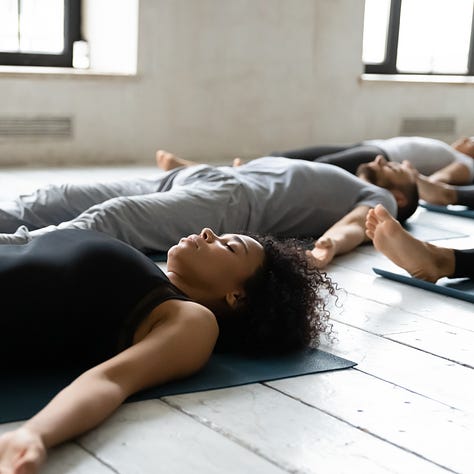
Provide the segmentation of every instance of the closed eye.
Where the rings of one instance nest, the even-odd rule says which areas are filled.
[[[230,236],[231,238],[227,241],[230,242],[235,242],[240,245],[239,246],[238,248],[240,249],[240,246],[241,244],[246,254],[248,254],[249,253],[248,246],[245,242],[240,236],[236,235],[232,235]],[[237,251],[229,246],[227,242],[226,244],[233,253],[237,253]],[[221,238],[223,237],[221,236],[220,236]]]

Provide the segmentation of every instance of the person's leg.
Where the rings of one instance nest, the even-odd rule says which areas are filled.
[[[474,185],[467,186],[456,186],[455,189],[457,194],[457,198],[455,204],[467,206],[468,207],[474,209]]]
[[[423,280],[434,282],[443,277],[452,277],[455,272],[455,253],[453,249],[438,247],[426,242],[420,241],[404,230],[400,223],[390,215],[383,206],[379,205],[369,211],[366,222],[366,234],[373,242],[375,248],[386,256],[399,266],[406,270],[410,275]]]
[[[308,147],[284,151],[276,151],[272,152],[267,156],[280,157],[284,157],[294,159],[298,159],[308,161],[317,161],[320,157],[332,154],[341,152],[352,148],[352,146],[341,146],[324,145],[318,146]]]
[[[470,249],[466,250],[454,250],[455,260],[455,271],[452,278],[462,278],[466,277],[474,279],[474,249]]]
[[[373,161],[377,155],[381,154],[387,158],[382,150],[377,147],[369,145],[352,145],[344,147],[331,147],[327,146],[307,148],[303,149],[284,152],[280,154],[273,154],[270,156],[281,156],[293,159],[302,159],[308,161],[313,161],[330,164],[340,167],[355,175],[359,165]]]
[[[103,183],[51,185],[40,189],[29,195],[23,195],[11,201],[0,203],[0,232],[7,233],[15,232],[19,226],[25,225],[29,230],[37,229],[50,225],[57,225],[62,222],[71,220],[90,207],[115,197],[153,193],[158,186],[156,180],[140,179],[134,179]]]
[[[217,233],[244,230],[248,219],[248,204],[240,186],[232,180],[207,183],[204,179],[202,183],[175,187],[167,192],[159,192],[145,195],[114,198],[90,208],[70,221],[36,230],[22,235],[15,241],[3,241],[0,235],[0,243],[9,243],[20,244],[51,231],[58,229],[89,229],[104,233],[123,241],[142,251],[165,251],[178,242],[181,237],[201,231],[203,227],[210,227]]]

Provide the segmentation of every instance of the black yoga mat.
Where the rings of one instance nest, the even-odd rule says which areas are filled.
[[[164,252],[160,252],[146,253],[146,254],[149,258],[155,262],[166,262],[167,260],[167,252],[163,251]]]
[[[333,355],[322,350],[305,350],[282,356],[259,358],[249,358],[233,354],[214,354],[204,369],[198,373],[190,377],[141,392],[131,397],[126,401],[136,401],[156,398],[164,396],[195,392],[279,379],[319,372],[343,369],[353,367],[356,363]],[[23,420],[29,418],[39,410],[59,391],[79,375],[81,371],[52,370],[39,373],[18,372],[0,376],[0,423]]]
[[[420,206],[430,211],[458,216],[472,218],[474,219],[474,209],[471,209],[465,206],[451,205],[447,206],[435,205],[422,202],[421,201]]]
[[[473,303],[474,303],[474,281],[466,278],[452,279],[444,278],[440,279],[437,283],[433,283],[422,280],[406,275],[385,270],[377,268],[373,268],[374,272],[386,278],[412,286],[417,287],[440,294],[446,295],[455,298]]]

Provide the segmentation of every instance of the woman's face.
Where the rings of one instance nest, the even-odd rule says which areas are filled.
[[[224,234],[218,237],[210,228],[204,228],[199,235],[193,234],[180,240],[178,244],[172,247],[168,252],[167,271],[179,276],[179,280],[184,282],[191,287],[206,291],[218,298],[225,296],[226,294],[242,287],[246,280],[252,276],[263,263],[264,259],[264,250],[260,243],[248,236],[236,234]]]

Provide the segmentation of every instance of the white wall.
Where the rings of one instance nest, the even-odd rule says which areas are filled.
[[[85,40],[90,43],[90,68],[103,71],[123,73],[136,73],[137,67],[138,12],[138,0],[82,0],[81,4],[82,24],[81,30]]]
[[[0,76],[0,117],[73,116],[74,135],[72,139],[0,139],[0,164],[31,163],[151,162],[157,147],[169,149],[189,158],[223,163],[234,156],[252,157],[274,150],[320,143],[345,143],[371,137],[386,137],[399,134],[401,117],[455,116],[457,121],[456,135],[474,133],[474,117],[469,107],[474,98],[474,85],[369,83],[360,81],[363,10],[363,0],[141,0],[139,7],[138,76],[133,78],[114,77],[36,77]]]

